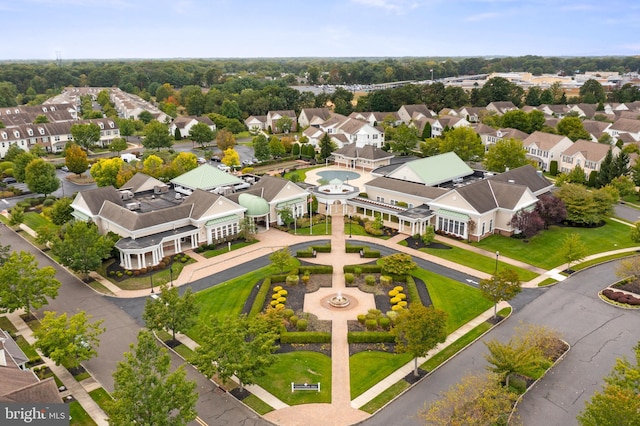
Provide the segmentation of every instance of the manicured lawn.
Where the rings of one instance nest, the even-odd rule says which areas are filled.
[[[298,177],[294,179],[298,182],[304,182],[306,179],[306,172],[311,170],[321,168],[326,166],[322,165],[319,165],[321,166],[316,166],[307,168],[294,170],[289,172],[285,173],[284,178],[288,180],[295,180],[291,178],[295,175]]]
[[[380,394],[374,398],[369,402],[359,409],[368,413],[372,414],[381,408],[386,404],[393,399],[410,386],[408,382],[404,380],[400,380]]]
[[[203,331],[202,328],[212,317],[223,318],[228,316],[237,317],[241,314],[242,309],[254,286],[263,279],[277,272],[274,267],[264,267],[224,283],[217,285],[196,293],[196,302],[200,307],[200,311],[197,324],[186,334],[196,341]]]
[[[44,217],[39,214],[35,212],[25,212],[23,223],[36,232],[41,226],[47,226],[53,229],[59,229],[59,226],[55,225]]]
[[[203,257],[208,258],[214,257],[225,253],[229,252],[229,247],[219,248],[220,249],[208,250],[200,253]],[[231,251],[233,251],[250,245],[258,241],[252,242],[239,242],[231,245]]]
[[[331,386],[332,382],[331,369],[331,359],[327,356],[316,352],[304,351],[298,351],[278,355],[276,360],[256,383],[288,405],[315,403],[331,403]],[[301,391],[291,392],[291,382],[298,383],[320,383],[321,391]]]
[[[113,276],[109,276],[106,271],[110,264],[114,262],[114,259],[109,259],[103,263],[97,271],[100,275],[108,279],[123,290],[130,290],[151,289],[151,282],[156,290],[161,286],[165,284],[170,284],[172,275],[174,280],[178,277],[185,266],[195,262],[195,260],[187,256],[188,258],[187,262],[176,261],[174,260],[172,264],[172,271],[171,273],[168,267],[162,270],[151,272],[152,277],[150,278],[148,273],[137,277],[133,276],[120,281],[116,280]]]
[[[69,404],[70,416],[71,418],[70,425],[75,426],[92,426],[97,424],[93,420],[77,401],[74,401]]]
[[[313,227],[313,232],[311,232],[310,227],[306,227],[302,228],[297,226],[296,233],[299,235],[331,235],[332,229],[332,225],[330,219],[328,225],[328,234],[327,231],[327,224],[323,219],[316,223],[316,218],[314,218]],[[290,232],[291,233],[295,232],[292,229]]]
[[[494,274],[496,265],[495,258],[486,256],[467,250],[453,246],[449,249],[422,248],[418,250],[465,266],[490,274]],[[517,272],[519,277],[520,281],[529,281],[539,276],[536,273],[510,264],[499,261],[498,266],[499,270],[507,269],[511,269]]]
[[[272,411],[273,411],[273,407],[272,407],[254,395],[251,395],[246,398],[242,400],[243,403],[250,407],[260,415],[264,415]]]
[[[476,339],[491,328],[491,324],[487,322],[483,322],[451,344],[422,364],[421,368],[427,371],[432,371]]]
[[[552,278],[547,278],[538,284],[538,287],[544,287],[558,282],[556,279]]]
[[[551,269],[566,263],[559,250],[565,237],[570,234],[578,233],[588,249],[588,255],[622,248],[636,246],[630,239],[630,233],[631,227],[611,220],[606,220],[606,225],[596,228],[552,227],[531,238],[528,243],[515,239],[498,235],[494,235],[473,244],[493,252],[498,251],[503,255],[546,269]]]
[[[26,341],[22,335],[20,335],[15,338],[16,343],[29,359],[36,359],[40,358],[40,357],[34,348]]]
[[[399,368],[412,360],[411,354],[396,354],[378,351],[367,351],[355,354],[349,358],[350,370],[351,398],[352,400],[366,391]]]
[[[492,303],[484,298],[478,289],[423,269],[417,269],[411,274],[421,279],[426,283],[433,305],[437,308],[447,312],[449,316],[447,328],[447,332],[450,333],[485,311],[492,307]]]
[[[104,408],[107,404],[107,403],[112,401],[112,398],[104,388],[98,388],[88,393],[91,397],[100,407]]]
[[[629,252],[609,255],[576,264],[571,266],[571,269],[575,271],[581,270],[594,265],[609,261],[637,255],[637,253],[633,251]]]
[[[8,331],[14,334],[18,331],[17,330],[13,324],[11,322],[6,316],[0,316],[0,329],[5,330],[3,331]]]

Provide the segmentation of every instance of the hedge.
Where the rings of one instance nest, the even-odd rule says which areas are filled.
[[[359,253],[360,251],[365,249],[365,246],[355,245],[346,244],[345,251],[347,253]]]
[[[360,268],[362,274],[363,273],[380,273],[382,268],[378,265],[372,265],[362,264],[360,265],[345,265],[343,269],[343,272],[349,272],[354,273],[356,267]]]
[[[249,317],[253,317],[259,314],[262,310],[269,292],[271,284],[271,278],[265,278],[262,283],[249,313]]]
[[[314,249],[319,253],[330,253],[332,248],[331,245],[331,243],[329,243],[324,245],[310,246]]]
[[[303,275],[307,272],[310,274],[332,274],[333,272],[333,266],[329,265],[313,265],[311,266],[300,266],[299,269],[299,275]]]
[[[422,301],[418,292],[417,287],[415,281],[412,276],[407,276],[406,279],[406,292],[408,295],[412,303],[418,303],[422,304]]]
[[[313,256],[313,249],[310,247],[305,249],[296,251],[296,257],[301,258],[312,258]]]
[[[323,245],[313,245],[307,248],[300,250],[296,251],[296,257],[303,258],[309,258],[313,256],[314,249],[318,253],[331,253],[331,243]]]
[[[331,333],[327,332],[283,332],[280,337],[280,343],[285,344],[317,343],[331,343]]]
[[[348,332],[348,343],[391,343],[395,342],[395,336],[389,332],[381,332],[375,331],[371,332]]]
[[[363,257],[366,258],[379,258],[380,256],[380,252],[376,250],[371,250],[367,247],[366,246],[363,253]]]

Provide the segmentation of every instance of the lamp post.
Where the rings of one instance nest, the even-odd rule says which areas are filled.
[[[328,225],[329,209],[329,205],[327,201],[325,208],[325,234],[328,235]]]
[[[496,258],[495,271],[494,275],[497,275],[498,269],[499,255],[499,251],[496,251]]]
[[[310,234],[311,236],[313,231],[312,216],[312,204],[313,200],[311,196],[309,198],[309,210],[310,228]]]
[[[294,235],[297,235],[297,212],[298,208],[296,204],[294,207]]]
[[[352,217],[350,213],[349,215],[349,232],[350,230],[349,234],[349,238],[352,238],[352,219],[351,221]]]
[[[152,277],[152,273],[153,272],[149,271],[150,280],[151,294],[155,293],[154,292],[153,282]]]
[[[169,268],[170,274],[170,287],[173,287],[172,269],[172,265],[170,265],[170,270]]]

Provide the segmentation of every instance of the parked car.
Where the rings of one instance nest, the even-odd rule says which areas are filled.
[[[211,156],[210,160],[214,162],[220,162],[221,160],[222,159],[218,156],[216,155],[212,155],[214,156]]]
[[[245,166],[250,166],[254,164],[254,162],[250,159],[245,159],[247,160],[242,160],[242,165]]]
[[[197,160],[198,164],[205,164],[207,162],[205,158],[201,157],[198,157]]]
[[[5,177],[2,182],[5,184],[12,184],[17,183],[17,180],[13,177]]]
[[[219,164],[217,167],[218,169],[224,171],[224,172],[228,172],[232,169],[230,167],[224,164]]]
[[[61,170],[64,172],[69,172],[69,170],[67,166],[66,165],[62,167],[61,166]]]

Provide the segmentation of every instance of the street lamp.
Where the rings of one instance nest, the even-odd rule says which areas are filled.
[[[173,287],[172,269],[172,265],[170,265],[170,270],[169,268],[170,274],[170,287]]]
[[[153,282],[152,277],[152,273],[153,272],[149,271],[151,292],[152,295],[154,292]]]
[[[499,253],[499,251],[496,251],[496,258],[495,271],[494,275],[497,275],[498,269]]]
[[[351,221],[352,217],[350,213],[349,215],[349,232],[350,230],[349,234],[349,238],[352,238],[352,219]]]
[[[298,207],[296,204],[294,207],[294,235],[297,235],[297,213]]]

